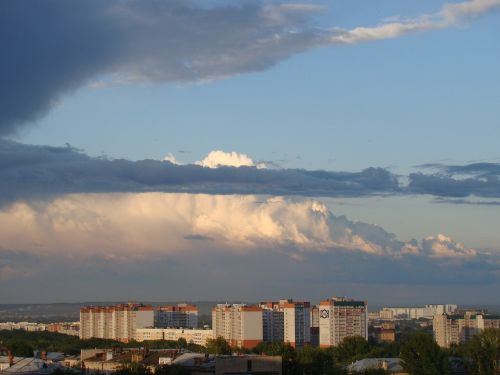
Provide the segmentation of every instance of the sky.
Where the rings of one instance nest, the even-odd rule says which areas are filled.
[[[288,2],[266,0],[244,1],[143,1],[93,0],[68,3],[62,0],[26,1],[7,0],[0,3],[0,43],[7,52],[0,61],[0,297],[2,303],[147,300],[256,300],[290,297],[316,301],[335,295],[349,295],[378,304],[415,305],[429,303],[500,304],[500,154],[498,150],[500,79],[500,0],[415,1],[401,0],[352,0]],[[39,289],[54,290],[49,300]]]

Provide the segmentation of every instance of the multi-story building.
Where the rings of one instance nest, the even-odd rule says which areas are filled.
[[[221,337],[225,339],[233,346],[247,348],[252,348],[263,341],[263,317],[262,308],[257,306],[250,306],[243,304],[218,304],[212,310],[212,326],[215,337]]]
[[[470,311],[463,314],[443,314],[434,316],[433,321],[433,327],[434,337],[438,345],[445,348],[449,348],[453,344],[457,344],[465,342],[483,330],[489,328],[500,328],[500,315],[478,314]]]
[[[315,305],[311,307],[310,312],[311,327],[318,327],[319,329],[319,312],[320,310],[319,305]]]
[[[155,327],[168,328],[197,328],[198,324],[198,307],[194,305],[183,304],[179,304],[175,306],[171,305],[157,307],[155,310]]]
[[[344,338],[354,336],[360,336],[368,340],[368,310],[366,301],[356,301],[343,297],[339,298],[334,298],[320,302],[320,309],[319,313],[320,317],[320,326],[319,339],[320,347],[324,347],[337,346]]]
[[[278,303],[274,302],[264,302],[259,305],[262,309],[263,319],[263,342],[284,342],[284,329],[285,325],[284,322],[285,316],[284,312],[280,307]]]
[[[91,306],[80,309],[80,339],[99,338],[112,339],[127,342],[134,339],[136,329],[154,326],[154,314],[153,307],[149,305],[135,304],[130,303],[110,306]]]
[[[395,319],[416,319],[425,318],[432,319],[436,315],[440,315],[446,313],[450,314],[454,313],[457,309],[457,305],[451,304],[435,304],[433,305],[425,305],[425,307],[384,307],[379,313],[380,319],[390,320]]]
[[[285,342],[294,347],[301,347],[310,342],[310,326],[311,328],[310,306],[310,302],[297,302],[290,299],[285,299],[278,302],[263,302],[260,306],[263,310],[263,337],[265,342]]]
[[[180,339],[185,339],[187,343],[191,343],[203,346],[207,345],[208,340],[215,338],[213,330],[207,329],[198,329],[154,328],[140,328],[136,329],[135,340],[139,342],[151,340],[163,340],[176,341]]]

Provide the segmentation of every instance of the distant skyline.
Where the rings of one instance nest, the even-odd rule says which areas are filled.
[[[0,301],[5,302],[41,302],[40,289],[58,291],[57,301],[147,299],[173,300],[242,299],[291,297],[316,299],[341,294],[391,304],[451,302],[462,304],[500,303],[497,292],[500,287],[500,109],[497,102],[500,95],[500,0],[425,1],[377,0],[308,1],[301,4],[276,1],[80,1],[70,5],[62,0],[20,2],[8,0],[0,4],[0,41],[10,53],[0,61],[0,220]]]

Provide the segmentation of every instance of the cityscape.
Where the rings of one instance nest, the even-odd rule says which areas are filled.
[[[288,299],[251,304],[219,303],[211,308],[211,325],[201,322],[199,308],[195,304],[155,305],[129,302],[120,304],[87,306],[80,308],[80,321],[48,323],[22,322],[0,322],[0,339],[3,331],[24,331],[34,333],[48,332],[76,337],[80,340],[102,339],[107,347],[81,350],[80,355],[36,350],[32,359],[13,356],[12,351],[4,348],[4,357],[0,356],[0,370],[9,374],[36,373],[41,362],[49,369],[84,369],[91,372],[116,372],[135,363],[156,372],[162,366],[181,368],[188,373],[195,374],[213,371],[217,374],[244,368],[246,374],[251,374],[255,365],[255,373],[280,374],[286,372],[282,356],[265,354],[266,345],[278,344],[295,350],[340,348],[349,342],[359,340],[377,345],[394,345],[402,336],[402,332],[410,327],[415,332],[432,332],[433,342],[446,351],[469,343],[486,332],[500,332],[500,314],[491,314],[485,309],[465,309],[453,304],[430,304],[420,307],[384,307],[380,310],[369,311],[367,302],[345,297],[332,297],[316,304]],[[378,370],[390,374],[409,374],[400,358],[372,358],[360,358],[345,366],[346,374],[360,374]],[[466,366],[455,359],[453,373],[466,373]],[[167,349],[141,346],[147,344],[164,346],[166,342],[173,347]],[[221,343],[229,352],[219,353]],[[120,342],[126,347],[116,347]]]
[[[0,0],[0,375],[500,375],[500,0]]]

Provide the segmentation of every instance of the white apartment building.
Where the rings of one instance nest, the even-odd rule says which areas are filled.
[[[135,340],[139,342],[151,340],[163,340],[176,341],[180,339],[185,339],[187,343],[192,343],[197,345],[206,346],[208,341],[215,338],[213,330],[207,329],[186,329],[164,328],[140,328],[136,329]]]
[[[97,338],[112,339],[127,342],[135,338],[135,331],[139,328],[152,327],[154,323],[154,314],[153,307],[148,305],[136,304],[129,303],[111,306],[91,306],[80,309],[80,339]]]
[[[354,336],[360,336],[368,340],[368,310],[366,301],[356,301],[342,297],[343,298],[334,298],[320,302],[319,309],[319,341],[320,347],[326,347],[337,346],[344,338]]]
[[[262,308],[255,306],[250,306],[243,304],[218,304],[212,310],[212,326],[215,338],[220,337],[225,339],[233,346],[247,348],[252,348],[263,341],[263,317]]]
[[[164,306],[160,306],[155,309],[155,327],[168,328],[197,328],[198,324],[198,307],[194,305],[182,304],[177,304],[176,306],[170,305]]]
[[[300,347],[310,343],[310,329],[311,325],[310,306],[310,302],[296,302],[289,299],[285,299],[278,302],[263,302],[260,306],[263,310],[263,337],[265,342],[285,342],[294,347]]]
[[[475,335],[488,328],[500,328],[500,315],[479,314],[474,312],[467,312],[464,314],[447,314],[435,315],[433,319],[433,329],[434,337],[438,345],[445,348],[449,348],[453,344],[465,343]]]
[[[430,304],[423,307],[385,307],[380,311],[379,315],[381,319],[385,319],[389,320],[394,319],[409,319],[432,318],[436,315],[440,315],[445,313],[450,314],[454,313],[457,309],[457,305],[453,304]]]

